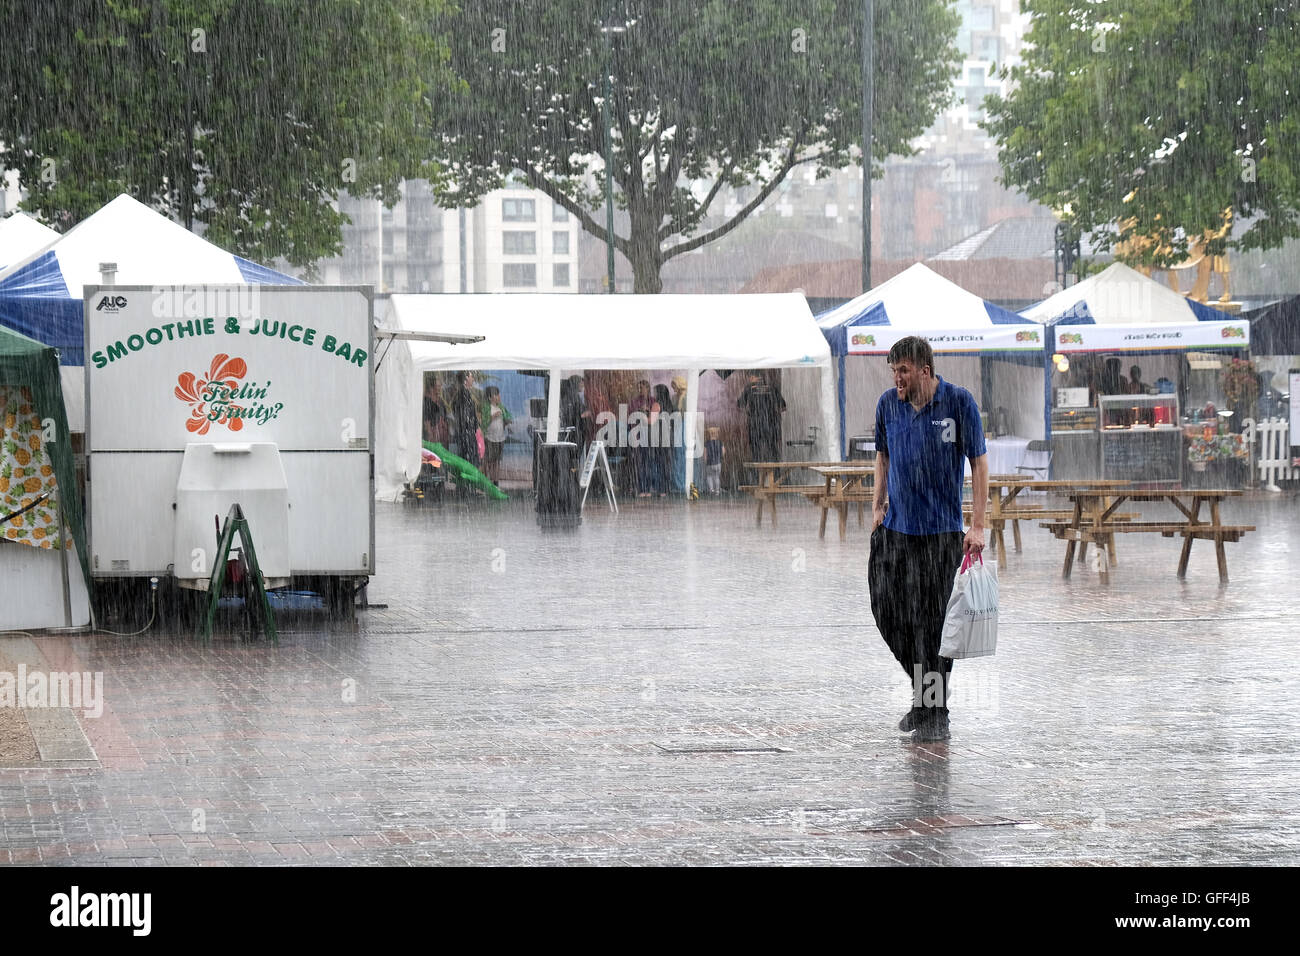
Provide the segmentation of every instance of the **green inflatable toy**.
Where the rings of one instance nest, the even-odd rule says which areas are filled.
[[[440,443],[424,441],[422,446],[437,455],[454,481],[478,488],[493,500],[508,500],[508,496],[480,471],[464,459],[450,453]]]

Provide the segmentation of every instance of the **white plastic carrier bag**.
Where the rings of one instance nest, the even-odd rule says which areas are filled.
[[[995,565],[984,565],[981,554],[975,564],[968,553],[956,576],[944,623],[939,655],[952,659],[962,659],[993,655],[996,648],[998,615],[999,589]]]

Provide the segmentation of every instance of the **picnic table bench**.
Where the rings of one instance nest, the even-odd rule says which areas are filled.
[[[1066,521],[1072,517],[1073,509],[1049,509],[1042,505],[1018,501],[1018,496],[1025,491],[1061,492],[1076,489],[1113,489],[1130,486],[1129,481],[1114,479],[1036,479],[1023,474],[1000,474],[989,476],[989,506],[986,512],[986,525],[989,532],[988,547],[995,555],[1000,571],[1007,569],[1005,534],[1006,523],[1011,522],[1015,551],[1022,551],[1020,521]],[[1128,522],[1140,515],[1130,512],[1111,514],[1111,520],[1115,522]],[[963,503],[963,516],[969,522],[973,513],[970,500]],[[1114,555],[1114,541],[1111,537],[1107,543]]]
[[[824,464],[811,466],[811,470],[823,476],[824,486],[817,486],[804,493],[820,510],[819,538],[824,538],[828,512],[832,507],[837,510],[839,518],[839,536],[842,541],[846,535],[848,506],[855,503],[858,507],[859,527],[863,527],[865,506],[873,501],[875,464],[869,462]]]
[[[821,462],[789,461],[785,462],[746,462],[742,465],[757,472],[757,484],[742,484],[739,489],[754,496],[757,500],[756,523],[761,528],[764,505],[769,507],[772,527],[777,525],[776,501],[778,496],[785,494],[802,494],[821,489],[822,484],[788,484],[791,472],[804,469],[814,469],[819,466],[839,465],[839,462]]]
[[[1221,521],[1220,506],[1222,499],[1241,495],[1239,490],[1191,489],[1172,488],[1156,490],[1105,489],[1081,489],[1068,493],[1074,507],[1068,519],[1042,523],[1058,538],[1067,541],[1063,577],[1069,578],[1077,547],[1081,561],[1090,542],[1098,546],[1100,560],[1099,571],[1103,581],[1107,581],[1109,566],[1114,563],[1113,535],[1117,533],[1158,533],[1165,537],[1182,536],[1184,540],[1177,568],[1177,578],[1185,578],[1193,540],[1214,540],[1220,581],[1227,584],[1228,575],[1224,543],[1238,541],[1243,534],[1256,530],[1253,525],[1227,525]],[[1117,521],[1115,511],[1124,501],[1165,501],[1172,504],[1187,520],[1151,521]],[[1210,519],[1206,521],[1199,516],[1206,501],[1210,506]],[[1106,548],[1109,544],[1111,551],[1108,559]]]

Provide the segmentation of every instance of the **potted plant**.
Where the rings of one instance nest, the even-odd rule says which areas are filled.
[[[1248,450],[1240,434],[1228,434],[1191,438],[1188,443],[1187,457],[1193,471],[1204,472],[1210,463],[1247,459]]]

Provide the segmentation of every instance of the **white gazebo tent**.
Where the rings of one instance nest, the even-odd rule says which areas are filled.
[[[0,271],[9,265],[25,259],[32,254],[43,249],[60,238],[59,233],[21,212],[0,220]]]
[[[824,457],[839,446],[830,350],[801,294],[703,295],[436,294],[392,296],[386,322],[388,331],[483,336],[483,341],[463,345],[396,338],[377,349],[376,400],[376,489],[378,497],[391,500],[419,470],[423,373],[428,371],[524,369],[550,371],[547,435],[552,442],[558,434],[560,377],[567,371],[666,369],[688,370],[686,446],[687,482],[692,481],[699,374],[709,369],[806,369],[820,374],[816,403],[821,430],[817,454]]]

